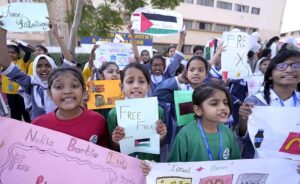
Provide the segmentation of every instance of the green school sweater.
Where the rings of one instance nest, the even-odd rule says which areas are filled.
[[[201,132],[195,121],[190,123],[183,127],[177,135],[171,152],[168,161],[171,162],[178,162],[201,161],[210,161],[208,154]],[[229,128],[220,123],[219,128],[221,132],[223,145],[222,151],[222,155],[221,160],[225,160],[238,159],[240,158],[240,151],[236,140],[233,134]],[[218,133],[205,133],[208,140],[208,144],[211,150],[212,155],[214,160],[219,160],[219,156],[220,142]]]
[[[117,125],[118,125],[117,121],[117,117],[116,108],[112,108],[109,113],[108,116],[107,120],[108,128],[110,135],[110,140],[112,140],[112,133]],[[158,162],[160,161],[160,156],[159,154],[141,153],[132,153],[134,154],[130,154],[130,156],[137,157],[142,160],[148,160],[153,161],[151,160]],[[159,115],[159,119],[163,121],[163,119],[164,113],[162,108],[160,107],[158,107]]]

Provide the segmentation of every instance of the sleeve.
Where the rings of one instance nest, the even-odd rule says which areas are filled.
[[[174,103],[174,90],[178,90],[179,88],[178,84],[175,78],[176,77],[172,77],[172,78],[167,79],[163,81],[160,83],[155,91],[155,96],[157,96],[159,101],[167,102],[170,103]]]
[[[112,137],[112,133],[116,127],[117,125],[117,118],[116,109],[114,108],[110,110],[107,120],[108,132],[109,130],[110,137]]]
[[[176,72],[180,65],[182,60],[184,59],[184,55],[181,52],[177,51],[176,51],[174,56],[173,59],[173,60],[169,65],[164,75],[165,75],[165,79],[166,78],[174,77],[176,74]]]
[[[109,139],[110,141],[109,137],[108,128],[106,123],[104,117],[102,117],[101,116],[100,121],[102,125],[102,130],[100,135],[100,139],[98,139],[98,143],[97,144],[103,147],[109,148]]]
[[[27,94],[30,94],[31,88],[31,77],[25,73],[20,70],[16,65],[12,64],[8,67],[8,68],[1,72],[1,73],[5,75],[12,80],[20,85]]]
[[[87,80],[92,74],[92,72],[89,67],[87,67],[83,69],[82,74],[82,75],[84,79],[84,81],[88,81]]]
[[[187,148],[187,144],[183,137],[185,135],[181,133],[183,132],[179,132],[176,137],[175,140],[174,144],[169,156],[168,161],[169,162],[186,162],[187,160],[187,152],[188,152]]]

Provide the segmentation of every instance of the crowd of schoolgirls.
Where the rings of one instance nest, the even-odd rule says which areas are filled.
[[[237,159],[254,157],[254,150],[247,131],[247,120],[252,111],[253,106],[300,106],[299,84],[300,80],[300,53],[297,46],[286,43],[280,48],[275,57],[271,57],[270,45],[279,40],[275,37],[258,51],[248,51],[248,61],[254,75],[264,75],[263,84],[258,92],[251,96],[247,96],[247,83],[244,79],[234,80],[222,80],[221,67],[221,55],[226,46],[221,43],[216,47],[214,55],[209,61],[204,58],[204,48],[200,46],[194,46],[193,55],[187,62],[183,62],[185,56],[181,52],[186,34],[181,31],[177,46],[170,46],[165,56],[155,55],[150,59],[150,54],[146,49],[139,53],[136,44],[134,31],[128,25],[135,60],[120,71],[116,63],[107,61],[99,68],[95,68],[93,62],[97,45],[92,48],[90,58],[84,70],[79,70],[72,54],[67,50],[59,36],[56,25],[52,24],[51,29],[61,48],[63,57],[61,66],[57,66],[53,59],[49,56],[45,47],[37,45],[34,49],[35,58],[33,62],[29,61],[31,50],[25,45],[7,45],[6,30],[0,29],[0,61],[2,80],[2,92],[6,95],[12,118],[25,121],[83,139],[114,150],[119,151],[119,141],[125,137],[124,127],[118,125],[115,107],[100,112],[89,110],[85,107],[86,96],[85,89],[86,80],[121,80],[121,89],[127,99],[145,98],[156,96],[159,102],[157,109],[159,116],[156,126],[157,133],[160,135],[161,155],[142,153],[136,153],[131,155],[143,160],[152,160],[158,162],[181,162]],[[174,90],[193,90],[192,99],[195,120],[182,127],[178,127],[175,114],[174,95]],[[149,166],[143,161],[142,168],[145,173],[149,172]],[[26,54],[21,58],[20,47]],[[166,65],[168,59],[170,64]]]

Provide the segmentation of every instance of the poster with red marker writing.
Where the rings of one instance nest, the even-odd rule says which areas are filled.
[[[299,114],[300,108],[298,107],[275,107],[257,106],[253,108],[253,112],[249,118],[248,123],[248,130],[250,138],[256,151],[256,157],[261,158],[288,158],[296,160],[300,160],[300,118]]]
[[[127,156],[96,145],[92,143],[61,133],[27,123],[5,118],[0,116],[0,184],[13,184],[24,183],[28,184],[65,183],[80,184],[84,183],[95,184],[103,183],[107,184],[118,183],[138,183],[145,184],[145,178],[139,166],[140,166],[140,161],[132,157]]]

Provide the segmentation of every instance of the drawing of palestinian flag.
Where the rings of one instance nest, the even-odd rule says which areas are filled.
[[[146,138],[142,139],[136,139],[135,142],[135,147],[150,147],[150,138]]]
[[[182,15],[172,11],[168,11],[156,9],[150,9],[138,8],[131,16],[131,20],[133,25],[132,28],[134,30],[141,33],[153,35],[164,35],[178,33],[182,28],[183,23],[183,19]]]

